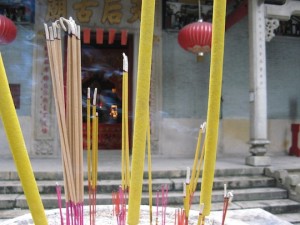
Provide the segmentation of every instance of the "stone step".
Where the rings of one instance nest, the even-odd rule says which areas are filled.
[[[250,201],[252,200],[242,201],[234,201],[228,206],[228,210],[248,209],[255,208],[260,208],[265,210],[273,214],[276,214],[276,216],[279,216],[287,214],[295,214],[293,213],[300,215],[300,203],[289,199],[271,199],[267,200],[256,200]],[[221,202],[214,202],[216,203],[212,203],[211,208],[212,211],[221,211],[223,208],[223,203]],[[195,210],[199,210],[199,204],[192,204],[191,209]],[[288,218],[287,221],[289,221]]]
[[[235,177],[237,176],[216,177],[214,181],[213,188],[215,190],[219,189],[223,189],[224,184],[226,183],[228,189],[237,189],[253,187],[274,187],[276,183],[276,179],[257,175],[252,176],[243,176]],[[176,178],[168,179],[152,179],[152,189],[156,190],[160,189],[162,185],[167,185],[170,191],[179,191],[183,190],[183,182],[185,182],[185,178]],[[16,180],[12,181],[6,181],[0,180],[0,194],[12,194],[17,193],[22,194],[23,192],[22,186],[20,182]],[[121,183],[120,180],[112,180],[102,180],[98,181],[98,192],[101,193],[106,192],[110,193],[117,190]],[[44,180],[39,180],[37,182],[40,193],[56,193],[56,184],[62,185],[64,181]],[[143,188],[144,191],[148,191],[148,181],[144,179]],[[199,190],[201,186],[201,180],[200,178],[196,188]],[[88,184],[85,180],[85,191],[88,192]]]
[[[295,224],[300,224],[300,209],[298,212],[292,213],[288,213],[278,214],[277,216],[283,220],[289,221],[290,223]]]
[[[283,189],[279,188],[251,188],[247,189],[233,189],[234,197],[234,201],[238,201],[257,200],[262,199],[266,200],[279,199],[283,199],[287,198],[287,191]],[[26,199],[24,194],[6,194],[4,195],[0,195],[0,209],[23,208],[28,208]],[[182,191],[169,191],[168,194],[168,204],[181,206],[183,202],[183,195]],[[45,208],[53,208],[57,207],[57,198],[56,194],[40,194]],[[112,204],[112,193],[101,193],[97,195],[97,204],[102,204],[107,205]],[[217,190],[212,192],[212,203],[223,202],[223,190]],[[200,192],[195,192],[193,199],[193,204],[199,203]],[[148,204],[148,193],[144,192],[142,195],[142,204]],[[85,204],[88,204],[88,196],[86,193],[85,198]],[[155,191],[153,194],[153,202],[157,201],[155,200]]]
[[[289,199],[274,199],[272,200],[258,200],[250,201],[252,200],[246,201],[241,201],[233,202],[237,208],[238,207],[242,209],[253,208],[261,208],[273,214],[277,214],[299,212],[300,208],[300,203]]]
[[[264,175],[264,167],[249,167],[247,168],[239,168],[217,169],[215,171],[215,177],[230,176],[241,176]],[[152,179],[159,178],[184,178],[186,175],[186,170],[178,169],[178,170],[174,169],[170,170],[152,170]],[[34,171],[34,173],[36,180],[63,180],[63,175],[62,171],[44,171],[46,172],[40,171]],[[113,171],[113,167],[111,171],[99,171],[98,174],[99,179],[102,180],[121,179],[121,171]],[[0,180],[19,180],[18,172],[14,171],[0,171]],[[148,178],[148,173],[146,170],[144,173],[144,179]],[[85,179],[87,179],[87,172],[84,172]]]

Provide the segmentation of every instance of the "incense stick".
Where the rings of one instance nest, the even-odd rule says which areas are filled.
[[[153,205],[152,200],[152,169],[151,152],[151,141],[150,124],[150,114],[149,116],[149,125],[147,131],[147,137],[148,161],[148,182],[149,204],[149,208],[150,224],[152,224],[152,203]]]
[[[198,165],[199,157],[200,147],[202,139],[202,133],[203,133],[201,128],[200,126],[198,137],[197,144],[195,152],[194,160],[192,169],[191,180],[191,189],[192,187],[191,192],[193,196],[194,191],[196,190],[193,188],[197,186],[197,180],[195,180],[197,165]],[[195,185],[193,184],[196,183]]]
[[[121,165],[122,175],[122,187],[124,191],[129,190],[130,174],[129,150],[129,137],[128,116],[128,58],[124,52],[123,55],[123,71],[122,92],[122,161]]]

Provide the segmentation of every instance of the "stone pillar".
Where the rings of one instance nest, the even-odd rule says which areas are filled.
[[[264,5],[263,0],[248,0],[249,14],[249,65],[250,69],[249,73],[250,79],[250,88],[249,92],[250,104],[250,152],[252,155],[246,158],[246,164],[256,166],[263,166],[270,165],[270,158],[264,155],[267,153],[266,146],[269,142],[267,138],[267,99],[266,76],[266,61],[265,38],[265,24]]]
[[[161,118],[161,114],[162,108],[161,104],[162,100],[162,45],[162,3],[160,0],[156,0],[155,7],[156,7],[155,11],[156,13],[155,17],[154,32],[153,42],[152,63],[151,77],[150,100],[150,111],[151,145],[151,150],[153,154],[160,154],[159,143],[159,137]]]

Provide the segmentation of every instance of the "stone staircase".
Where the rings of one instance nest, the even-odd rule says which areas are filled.
[[[229,208],[233,210],[236,209],[261,208],[286,220],[294,224],[300,224],[300,203],[296,201],[289,199],[289,192],[283,187],[278,187],[276,178],[269,177],[265,176],[263,168],[252,167],[240,169],[230,169],[216,170],[212,198],[212,210],[222,210],[223,204],[223,187],[226,182],[229,191],[233,191],[234,195],[233,201]],[[6,219],[14,217],[29,212],[26,200],[20,183],[15,172],[3,173],[0,172],[0,222]],[[167,185],[169,190],[168,197],[168,205],[174,207],[182,207],[183,182],[185,181],[185,177],[186,171],[180,170],[171,170],[167,171],[153,171],[152,177],[153,179],[153,192],[160,190],[162,185]],[[62,173],[56,172],[40,172],[35,174],[42,200],[46,209],[57,208],[56,187],[56,183],[63,184],[62,177]],[[99,176],[97,200],[97,204],[111,204],[111,193],[117,190],[121,183],[120,178],[120,173],[116,172],[100,172]],[[143,186],[142,204],[148,204],[148,194],[147,173],[145,173],[145,180]],[[192,209],[198,210],[199,196],[199,191],[194,194]],[[87,182],[85,182],[85,191],[87,194]],[[201,180],[198,184],[198,191],[200,187]],[[88,196],[86,194],[85,199],[87,203]]]

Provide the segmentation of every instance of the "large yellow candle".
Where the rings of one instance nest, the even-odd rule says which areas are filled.
[[[138,66],[137,85],[136,97],[135,118],[133,139],[132,160],[132,170],[131,174],[129,198],[128,219],[128,225],[137,225],[139,222],[139,215],[141,200],[143,176],[145,155],[146,139],[146,133],[148,125],[149,97],[150,87],[151,67],[153,38],[154,22],[155,0],[151,0],[147,1],[143,1],[141,15],[140,41],[139,48]]]
[[[88,171],[88,183],[90,186],[91,178],[91,132],[90,128],[91,120],[90,122],[91,111],[90,106],[91,108],[90,99],[90,88],[88,88],[87,101],[87,134],[86,138],[87,144],[87,153]]]
[[[6,75],[5,69],[3,63],[1,53],[0,56],[0,109],[2,120],[10,147],[13,157],[18,173],[27,201],[33,220],[35,224],[43,225],[48,224],[44,209],[39,193],[37,185],[31,165],[22,132],[12,98],[9,87],[8,81]]]
[[[201,195],[200,200],[204,205],[203,215],[205,216],[209,215],[211,206],[211,198],[214,176],[215,165],[217,148],[218,134],[221,95],[222,83],[223,64],[224,46],[225,27],[226,5],[226,0],[219,0],[214,2],[213,10],[212,39],[211,66],[210,69],[209,97],[208,102],[207,125],[207,130],[205,146],[206,151],[204,158],[204,165],[201,189]]]

